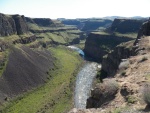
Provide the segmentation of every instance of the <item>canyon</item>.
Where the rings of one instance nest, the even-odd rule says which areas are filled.
[[[115,113],[115,111],[124,111],[126,107],[135,112],[144,112],[146,104],[142,100],[140,90],[149,80],[147,72],[148,74],[149,51],[150,22],[145,18],[135,19],[124,19],[120,18],[114,19],[110,18],[102,19],[93,18],[81,19],[61,19],[53,20],[49,18],[34,18],[26,17],[23,15],[8,15],[0,13],[0,104],[1,102],[0,109],[2,113],[13,112],[35,112],[40,113],[44,112],[53,113],[65,113],[75,106],[69,113],[94,113],[99,112],[110,113]],[[79,49],[80,47],[84,50],[83,51]],[[92,87],[91,93],[89,92]]]
[[[73,109],[68,113],[123,113],[142,113],[149,112],[150,108],[149,109],[148,96],[147,98],[149,91],[148,92],[149,84],[149,52],[149,26],[150,21],[148,20],[142,24],[138,32],[137,38],[133,40],[119,44],[109,53],[104,57],[102,59],[102,67],[98,76],[102,81],[99,83],[98,81],[95,87],[95,88],[91,90],[91,95],[87,100],[87,109]],[[145,95],[148,94],[147,96]]]

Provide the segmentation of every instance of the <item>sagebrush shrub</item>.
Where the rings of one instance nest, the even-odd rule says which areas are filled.
[[[112,94],[116,92],[119,88],[119,87],[118,83],[114,80],[110,80],[112,79],[109,80],[103,83],[105,84],[103,85],[105,88],[107,93],[108,92]]]
[[[145,85],[144,86],[142,90],[142,93],[144,101],[149,105],[150,105],[150,83],[149,83]]]

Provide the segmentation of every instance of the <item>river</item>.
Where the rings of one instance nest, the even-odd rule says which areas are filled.
[[[92,62],[86,61],[85,65],[82,67],[78,74],[76,79],[75,94],[74,98],[75,104],[75,108],[79,108],[83,109],[86,108],[86,101],[87,99],[90,95],[90,91],[92,87],[92,83],[95,76],[96,76],[97,70],[97,69],[101,67],[100,65],[94,62]],[[84,52],[80,49],[74,46],[67,46],[70,48],[77,51],[81,55],[84,57]]]

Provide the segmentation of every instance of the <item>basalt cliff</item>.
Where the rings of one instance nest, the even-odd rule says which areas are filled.
[[[86,55],[92,57],[97,61],[100,62],[102,62],[102,58],[112,50],[118,45],[123,42],[127,42],[135,39],[137,35],[137,33],[140,28],[140,27],[145,20],[125,19],[115,19],[110,27],[106,29],[103,31],[90,33],[87,38],[85,43],[85,47],[84,50]]]

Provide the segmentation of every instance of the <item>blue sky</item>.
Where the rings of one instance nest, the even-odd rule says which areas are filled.
[[[135,16],[141,16],[146,17],[150,16],[149,14],[150,0],[0,0],[0,12],[6,14],[18,14],[28,16],[28,17],[49,18],[55,19],[56,18],[88,18],[95,17],[114,16],[124,16],[128,17]]]

